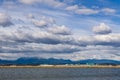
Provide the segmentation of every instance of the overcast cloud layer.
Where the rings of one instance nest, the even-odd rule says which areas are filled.
[[[28,57],[49,58],[58,58],[75,60],[90,59],[105,59],[120,60],[120,36],[118,23],[111,19],[111,17],[119,20],[118,18],[119,14],[119,10],[117,13],[117,9],[113,7],[114,8],[107,6],[101,7],[101,5],[97,4],[97,6],[91,5],[86,2],[82,1],[81,2],[72,0],[63,0],[62,2],[59,0],[7,0],[3,0],[5,1],[0,1],[0,53],[0,59],[4,59],[11,60],[16,59],[22,57]],[[102,2],[106,2],[102,0],[98,0],[95,2],[104,3]],[[90,6],[92,7],[87,7]]]

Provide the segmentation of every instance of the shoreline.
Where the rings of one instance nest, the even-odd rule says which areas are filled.
[[[34,66],[30,65],[20,66],[10,65],[12,66],[0,66],[0,68],[120,68],[120,65],[115,66],[107,65],[44,65]]]

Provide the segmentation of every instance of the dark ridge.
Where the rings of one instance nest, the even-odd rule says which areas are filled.
[[[103,59],[99,60],[95,59],[90,59],[84,60],[74,61],[61,59],[48,58],[50,59],[38,58],[34,57],[30,58],[22,57],[24,58],[20,58],[16,60],[1,60],[0,58],[0,65],[39,65],[44,64],[53,65],[57,65],[72,64],[80,64],[95,65],[120,65],[120,61],[110,60]]]

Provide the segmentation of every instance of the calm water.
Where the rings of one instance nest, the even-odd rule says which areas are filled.
[[[111,68],[107,69],[101,68],[97,69],[99,68],[0,68],[0,80],[120,80],[120,69],[116,69],[112,68],[111,70]]]

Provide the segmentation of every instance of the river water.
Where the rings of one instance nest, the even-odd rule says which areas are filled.
[[[120,68],[0,68],[0,80],[120,80]]]

